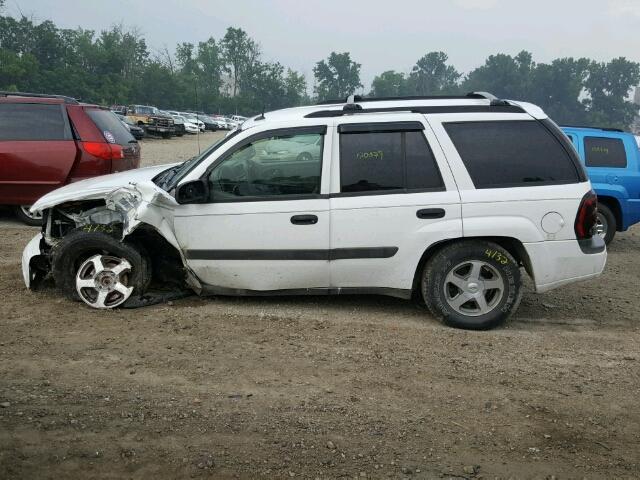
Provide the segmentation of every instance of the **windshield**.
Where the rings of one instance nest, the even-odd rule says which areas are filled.
[[[170,191],[192,170],[202,161],[206,159],[210,154],[224,145],[240,133],[240,130],[236,130],[212,145],[199,155],[193,157],[181,164],[170,168],[162,172],[153,179],[154,183],[166,191]]]

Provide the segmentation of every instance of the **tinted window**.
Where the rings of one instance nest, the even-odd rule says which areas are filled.
[[[125,146],[136,141],[134,138],[122,123],[120,119],[113,113],[107,110],[93,108],[84,110],[87,114],[94,122],[105,138],[110,143],[114,143]]]
[[[67,128],[62,109],[60,105],[35,104],[0,104],[0,140],[30,141],[63,140],[71,138]]]
[[[432,152],[424,136],[421,132],[405,132],[406,170],[406,189],[413,189],[436,188],[443,187],[443,182],[434,157]]]
[[[215,167],[209,175],[211,197],[213,201],[228,200],[241,200],[245,198],[254,198],[299,195],[311,195],[320,193],[323,134],[305,134],[277,136],[257,140],[241,147]]]
[[[340,156],[341,192],[347,193],[392,190],[412,190],[430,188],[442,188],[443,183],[432,153],[422,132],[415,131],[397,132],[357,132],[340,134]]]
[[[514,186],[531,186],[549,184],[579,183],[579,176],[577,168],[569,154],[562,145],[539,121],[488,121],[486,122],[472,122],[446,123],[445,127],[464,163],[476,188],[496,188]]]
[[[625,168],[627,165],[627,159],[623,141],[619,139],[596,137],[585,137],[585,165],[591,167],[606,167]]]

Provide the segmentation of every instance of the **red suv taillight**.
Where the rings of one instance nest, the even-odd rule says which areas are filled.
[[[123,149],[120,145],[101,142],[81,142],[83,150],[96,157],[106,160],[120,159],[124,158],[124,153]]]
[[[576,218],[574,228],[576,236],[578,240],[588,239],[592,237],[597,220],[597,196],[593,190],[590,190],[583,198],[579,207]]]

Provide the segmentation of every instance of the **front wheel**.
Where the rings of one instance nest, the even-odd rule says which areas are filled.
[[[136,245],[120,241],[114,235],[113,227],[102,225],[88,225],[66,235],[54,249],[52,259],[52,271],[56,285],[69,299],[80,300],[91,307],[99,309],[107,309],[117,307],[124,304],[131,298],[143,296],[151,280],[151,267],[149,259],[143,249]]]
[[[421,286],[423,299],[432,314],[450,326],[463,329],[484,330],[492,328],[506,321],[517,309],[522,296],[522,285],[519,265],[510,253],[500,246],[492,242],[478,240],[453,243],[441,249],[427,262],[423,270]]]

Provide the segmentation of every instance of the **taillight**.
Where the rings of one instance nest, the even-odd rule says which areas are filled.
[[[597,222],[597,196],[592,189],[583,198],[577,213],[574,229],[578,240],[587,239],[591,238],[594,232],[594,228]]]
[[[96,157],[106,160],[120,159],[124,158],[124,152],[122,146],[116,144],[112,144],[101,142],[81,142],[83,150]]]

